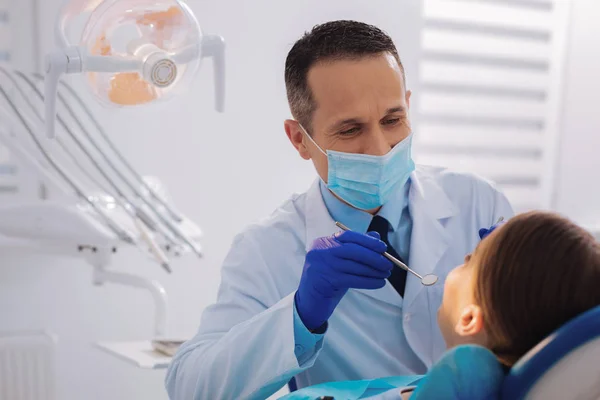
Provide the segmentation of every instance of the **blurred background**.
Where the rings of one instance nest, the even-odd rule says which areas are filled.
[[[87,93],[81,76],[68,77],[92,107],[113,140],[138,170],[160,178],[178,209],[202,228],[203,259],[187,256],[174,262],[171,276],[135,251],[122,251],[114,258],[111,268],[161,281],[168,295],[168,335],[187,338],[195,334],[202,310],[215,299],[220,279],[220,265],[236,233],[249,223],[268,215],[292,193],[305,191],[316,177],[311,164],[300,159],[284,135],[283,120],[289,117],[283,78],[284,60],[294,41],[316,24],[335,19],[353,19],[375,24],[389,33],[397,44],[414,98],[411,113],[416,136],[415,161],[447,166],[480,174],[496,182],[505,191],[517,211],[543,207],[561,212],[595,232],[600,226],[600,188],[596,181],[600,172],[600,115],[594,102],[600,92],[598,39],[600,35],[600,3],[596,0],[332,0],[328,1],[306,0],[187,0],[204,32],[222,35],[226,42],[226,113],[214,112],[211,62],[204,63],[188,91],[169,103],[132,109],[104,109]],[[56,390],[58,399],[167,399],[163,384],[165,369],[145,369],[93,347],[93,342],[110,340],[121,341],[147,339],[152,335],[153,304],[148,292],[117,286],[93,286],[91,267],[83,260],[13,250],[0,239],[0,331],[46,330],[56,336]],[[61,0],[0,0],[0,62],[17,69],[42,72],[44,55],[54,47],[53,30]],[[0,206],[34,197],[33,182],[6,149],[0,148]]]

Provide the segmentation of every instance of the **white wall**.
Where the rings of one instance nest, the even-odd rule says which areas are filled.
[[[558,169],[558,180],[556,188],[556,206],[557,210],[575,219],[580,223],[600,228],[600,158],[598,154],[600,147],[600,113],[598,109],[597,98],[600,91],[600,54],[599,50],[600,28],[600,3],[596,0],[575,0],[573,4],[570,31],[569,47],[567,55],[563,124]]]
[[[373,23],[385,29],[394,37],[404,57],[409,80],[416,69],[420,7],[418,0],[387,1],[291,1],[189,0],[189,4],[196,13],[205,31],[222,34],[227,39],[227,111],[221,116],[213,111],[212,69],[206,65],[189,93],[167,106],[130,112],[101,110],[102,119],[115,140],[140,170],[160,177],[167,186],[178,207],[204,229],[206,257],[200,261],[190,256],[174,265],[174,273],[171,277],[133,251],[119,256],[114,268],[161,280],[170,295],[170,334],[190,336],[196,331],[201,312],[215,297],[219,281],[219,267],[235,233],[252,221],[267,215],[294,191],[302,191],[312,182],[314,175],[311,165],[300,160],[285,137],[283,121],[289,115],[283,83],[283,65],[288,50],[296,39],[315,24],[333,19],[350,18]],[[152,329],[152,302],[146,293],[120,287],[95,288],[91,283],[91,268],[82,262],[43,257],[3,254],[0,271],[0,318],[2,329],[46,328],[59,336],[59,388],[62,399],[166,399],[163,387],[164,371],[147,371],[136,369],[91,347],[90,343],[99,340],[131,340],[148,338]],[[52,47],[52,31],[59,0],[39,0],[42,53]]]

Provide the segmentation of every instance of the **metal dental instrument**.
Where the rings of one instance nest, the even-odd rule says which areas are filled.
[[[88,156],[90,163],[99,171],[111,188],[115,190],[116,195],[112,193],[90,173],[88,169],[81,164],[75,155],[65,143],[57,138],[57,143],[67,157],[83,175],[111,197],[132,219],[140,235],[140,240],[132,243],[144,252],[146,251],[142,243],[146,244],[150,253],[164,270],[170,274],[172,271],[169,264],[169,260],[153,236],[150,231],[162,233],[169,246],[178,245],[175,238],[141,209],[131,202],[116,184],[104,172],[101,167],[77,139],[59,113],[57,117],[59,123],[72,138],[84,154]],[[0,71],[13,84],[12,88],[20,94],[22,99],[29,107],[29,117],[36,117],[40,123],[44,122],[37,110],[35,105],[30,101],[30,97],[24,92],[19,83],[7,69],[0,67]],[[90,201],[98,206],[95,210],[104,210],[102,202],[94,196],[87,196]],[[13,72],[27,82],[28,78],[18,70]],[[53,155],[52,165],[60,165],[59,161],[55,160]],[[12,104],[14,99],[5,99]],[[80,187],[81,193],[86,192]],[[72,181],[76,182],[75,178],[71,177]],[[29,123],[35,124],[32,119]],[[21,114],[19,118],[25,117]],[[16,111],[16,107],[11,107]],[[71,114],[75,120],[75,115]]]
[[[75,192],[80,198],[91,206],[105,222],[106,224],[120,239],[129,244],[135,244],[136,242],[130,235],[117,224],[93,201],[89,198],[75,181],[54,161],[46,151],[42,143],[37,138],[32,129],[11,99],[11,97],[0,84],[0,93],[33,141],[35,145],[48,163]]]
[[[169,264],[169,260],[149,233],[146,228],[153,228],[152,222],[149,218],[143,219],[139,209],[132,205],[130,202],[115,184],[111,181],[107,175],[102,173],[101,167],[95,163],[88,152],[89,159],[98,169],[112,188],[116,191],[117,196],[112,195],[117,203],[122,206],[123,210],[133,218],[136,225],[142,236],[143,241],[147,242],[152,254],[154,255],[163,269],[169,273],[172,272]],[[104,186],[95,179],[92,174],[88,173],[87,169],[80,165],[77,159],[64,143],[61,139],[58,144],[75,165],[79,166],[80,171],[89,179],[101,188],[105,192],[110,194],[110,191],[103,187]],[[0,71],[11,81],[17,91],[21,94],[23,99],[29,106],[33,115],[35,115],[43,124],[43,120],[30,100],[21,88],[10,72],[2,67],[0,67]],[[59,115],[57,115],[59,122],[72,137],[73,135],[69,128]],[[25,75],[17,71],[17,75],[26,80],[27,79]],[[145,224],[140,224],[141,220]],[[12,100],[6,100],[12,103]]]
[[[154,200],[164,207],[166,211],[170,214],[172,218],[179,222],[183,221],[182,217],[172,208],[170,204],[165,201],[158,195],[135,169],[131,165],[114,144],[107,134],[102,126],[94,116],[90,109],[75,90],[66,82],[61,80],[60,85],[66,89],[87,115],[106,144],[117,158],[123,165],[137,180],[148,192]],[[43,80],[43,76],[37,73],[32,74],[38,79]]]
[[[160,232],[170,244],[176,244],[175,240],[172,234],[164,231],[158,224],[154,218],[142,209],[138,204],[127,197],[123,191],[108,175],[100,165],[98,161],[84,145],[82,140],[76,135],[63,118],[59,114],[58,121],[68,135],[88,159],[92,166],[94,166],[98,172],[115,192],[117,196],[114,196],[126,203],[133,210],[138,218],[151,230]],[[79,127],[79,131],[85,134],[90,140],[100,155],[108,164],[111,169],[118,172],[118,169],[112,164],[108,158],[95,143],[81,122],[59,93],[59,99],[63,104],[68,113]],[[25,84],[43,101],[44,99],[40,90],[36,87],[34,82],[25,74],[20,71],[14,71],[15,74],[22,79]],[[62,147],[67,154],[73,159],[73,155],[66,147],[63,142]],[[41,122],[44,122],[41,116],[34,107],[34,112]],[[13,81],[17,89],[22,92],[17,82],[8,75]],[[125,182],[133,191],[133,186],[121,176]],[[28,97],[23,93],[24,98],[28,101]],[[91,179],[95,182],[98,181],[92,177]],[[103,189],[106,192],[110,193],[110,191]],[[104,186],[100,184],[101,189]]]
[[[68,105],[61,93],[58,91],[58,98],[63,104],[68,112],[73,116],[75,121],[79,125],[80,130],[95,148],[103,159],[107,162],[109,166],[117,175],[133,192],[142,202],[148,206],[154,217],[155,217],[164,224],[171,234],[183,241],[197,256],[202,257],[203,253],[193,240],[186,235],[180,228],[161,213],[149,202],[147,198],[140,193],[114,164],[112,164],[104,152],[100,150],[95,140],[75,116],[74,112]],[[14,72],[21,77],[40,98],[44,99],[42,92],[27,76],[19,71]],[[67,130],[67,132],[80,148],[91,160],[93,158],[81,143],[79,139],[74,135],[72,131]],[[146,223],[153,219],[149,219],[146,213],[145,218],[140,218]],[[57,119],[62,125],[62,119],[57,115]],[[106,177],[103,171],[99,168],[99,172]],[[151,224],[150,227],[158,227],[154,224]],[[174,238],[168,238],[172,243]],[[167,232],[162,230],[164,236]],[[144,215],[139,216],[144,217]]]
[[[384,256],[398,267],[414,275],[421,280],[421,283],[425,286],[430,286],[434,284],[438,281],[438,277],[436,275],[430,274],[422,276],[411,269],[406,265],[402,262],[387,252],[384,252],[383,255]],[[336,226],[345,231],[352,231],[342,223],[335,221]]]

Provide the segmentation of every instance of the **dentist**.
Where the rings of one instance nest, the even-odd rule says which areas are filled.
[[[355,380],[398,375],[423,374],[446,349],[436,319],[446,275],[477,245],[479,228],[489,227],[501,217],[513,216],[507,199],[490,183],[472,175],[458,173],[436,167],[414,166],[411,155],[412,134],[409,117],[411,91],[407,90],[402,62],[391,38],[374,26],[352,21],[336,21],[317,26],[295,43],[288,55],[285,68],[285,83],[293,120],[285,121],[285,133],[302,158],[312,161],[319,177],[307,192],[290,198],[267,219],[252,225],[237,236],[222,268],[222,280],[216,303],[204,310],[198,334],[181,348],[168,370],[166,384],[170,399],[265,399],[294,378],[299,387],[337,380]],[[434,272],[440,279],[436,285],[424,288],[418,279],[393,266],[382,254],[386,250],[422,275]],[[339,220],[353,231],[340,233],[334,223]]]

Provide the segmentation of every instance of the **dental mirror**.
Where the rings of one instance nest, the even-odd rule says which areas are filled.
[[[421,280],[421,283],[425,286],[429,286],[434,285],[438,281],[438,277],[436,275],[430,274],[422,276],[411,269],[405,264],[387,252],[383,253],[383,255],[398,267],[414,275]],[[335,221],[336,226],[345,231],[350,231],[350,229],[340,222]]]

